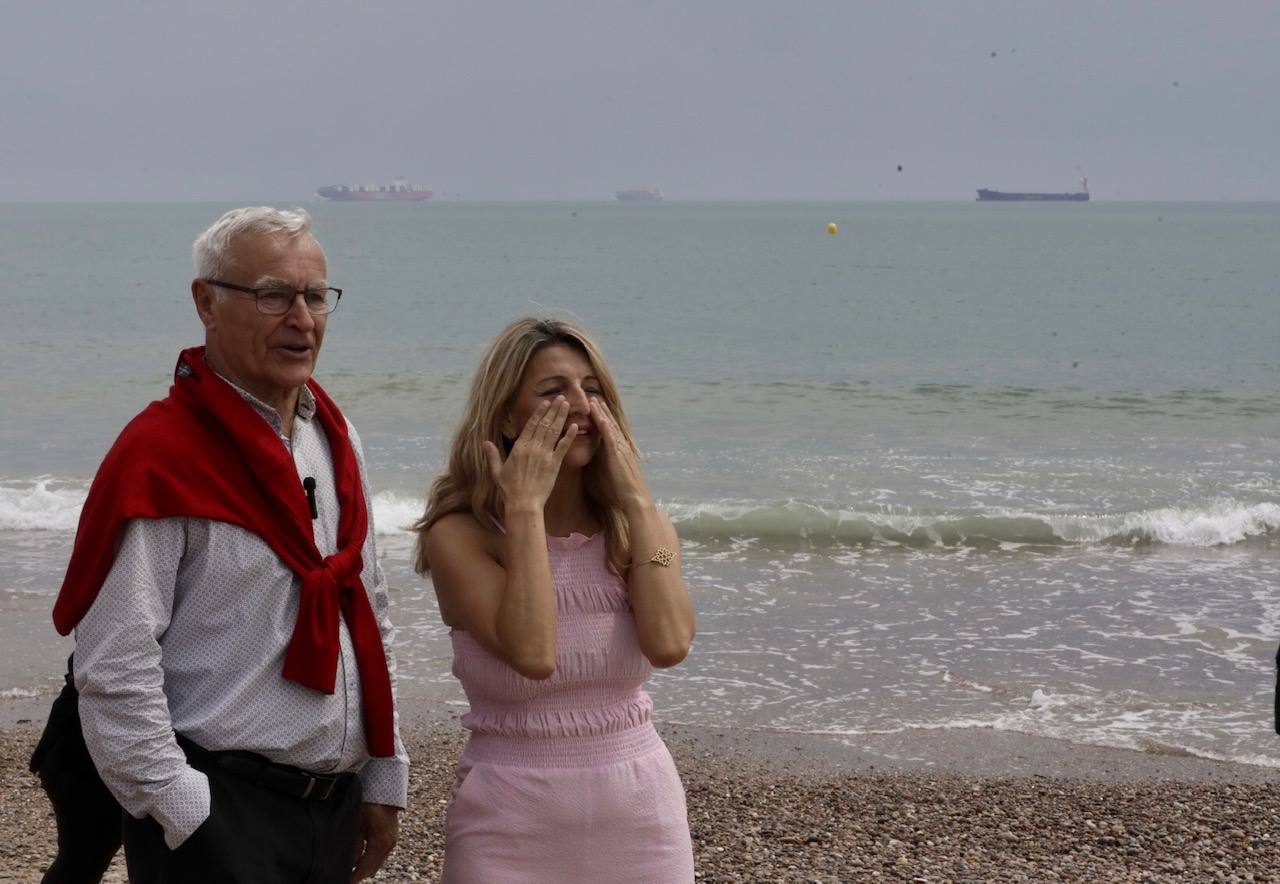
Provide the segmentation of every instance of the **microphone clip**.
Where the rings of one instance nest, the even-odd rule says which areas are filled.
[[[316,480],[312,477],[308,476],[303,479],[303,485],[306,495],[311,518],[314,520],[318,518],[318,512],[315,494]]]

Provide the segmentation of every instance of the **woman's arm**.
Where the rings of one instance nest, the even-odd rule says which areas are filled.
[[[485,443],[495,481],[503,491],[505,518],[501,540],[501,563],[495,555],[497,545],[490,530],[480,525],[471,513],[455,513],[438,520],[427,533],[427,553],[443,619],[448,625],[468,631],[480,644],[527,678],[545,679],[555,671],[556,604],[548,557],[543,509],[564,456],[572,442],[576,429],[560,438],[569,404],[560,396],[534,413],[504,462],[493,444]]]
[[[676,665],[687,656],[695,631],[693,607],[682,577],[679,540],[669,518],[657,508],[648,489],[635,454],[617,426],[607,406],[600,399],[591,399],[591,415],[602,435],[601,455],[605,457],[614,485],[623,502],[624,514],[629,524],[632,563],[627,574],[627,583],[641,650],[654,667],[664,668]],[[666,567],[652,560],[659,549],[669,550],[675,556]]]
[[[554,589],[552,585],[541,511],[533,515],[513,518],[508,514],[506,533],[497,543],[502,544],[505,567],[490,553],[494,541],[469,513],[455,513],[441,518],[428,531],[426,541],[432,579],[444,622],[449,626],[469,632],[477,642],[526,678],[547,679],[554,672],[556,616]]]
[[[664,668],[676,665],[686,657],[695,633],[695,621],[692,603],[682,576],[679,539],[668,517],[650,501],[647,505],[638,504],[626,510],[631,532],[632,563],[627,580],[641,650],[655,667]],[[651,559],[660,547],[675,554],[669,565],[664,566]]]

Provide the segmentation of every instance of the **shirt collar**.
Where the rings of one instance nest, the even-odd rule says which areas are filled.
[[[261,416],[269,423],[278,434],[283,433],[284,421],[278,411],[232,381],[214,370],[215,374],[229,385]],[[316,403],[314,395],[307,385],[303,385],[300,389],[295,411],[295,418],[309,423],[316,413]]]
[[[316,401],[314,395],[308,386],[304,385],[300,390],[299,396],[295,412],[295,417],[305,421],[309,421],[314,417],[316,410]]]

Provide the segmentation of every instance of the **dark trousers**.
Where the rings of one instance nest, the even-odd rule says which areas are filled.
[[[151,818],[124,817],[124,844],[130,884],[228,882],[348,884],[357,836],[361,795],[359,779],[352,775],[343,775],[325,800],[304,799],[262,784],[272,778],[246,775],[245,759],[286,771],[250,753],[206,753],[186,743],[189,762],[208,776],[211,794],[211,816],[174,851],[165,846],[162,828]],[[234,772],[219,760],[227,755],[235,758]]]
[[[84,743],[78,712],[78,695],[68,675],[67,684],[52,705],[46,726],[30,762],[30,769],[37,774],[53,808],[57,827],[58,854],[42,878],[42,884],[98,884],[121,844],[123,811],[101,780]]]

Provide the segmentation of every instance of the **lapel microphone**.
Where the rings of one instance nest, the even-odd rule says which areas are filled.
[[[308,476],[303,479],[303,487],[305,491],[310,512],[310,515],[313,520],[318,518],[318,512],[315,495],[316,480],[312,477]]]

